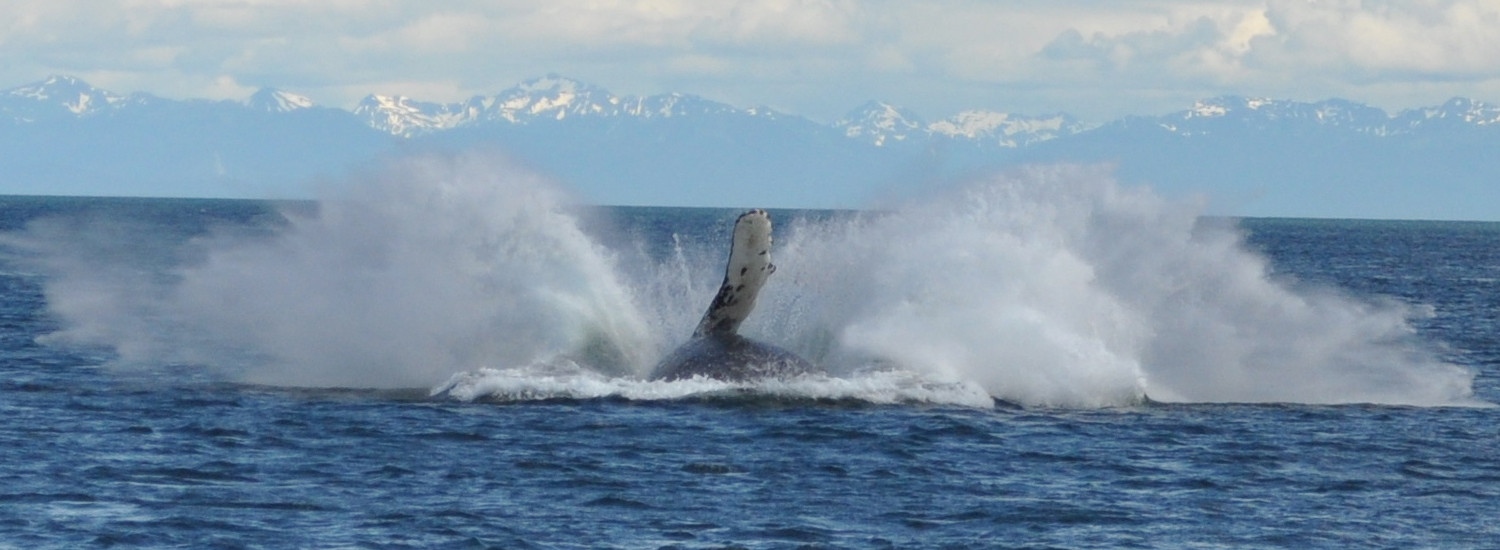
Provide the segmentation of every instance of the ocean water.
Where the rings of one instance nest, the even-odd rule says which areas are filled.
[[[1487,548],[1500,541],[1500,318],[1500,223],[1205,218],[1193,204],[1164,199],[1091,168],[1040,168],[984,179],[857,212],[775,210],[778,267],[743,333],[796,351],[828,371],[810,377],[749,383],[644,381],[651,364],[684,339],[718,286],[732,210],[573,206],[561,187],[499,161],[463,157],[403,160],[340,185],[318,203],[0,196],[0,548]]]

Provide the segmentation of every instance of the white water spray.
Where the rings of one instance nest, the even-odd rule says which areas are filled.
[[[1026,405],[1091,407],[1129,404],[1140,400],[1446,404],[1471,403],[1472,372],[1438,361],[1415,340],[1402,305],[1290,289],[1270,278],[1265,260],[1247,251],[1232,228],[1200,224],[1196,208],[1118,185],[1100,169],[1053,166],[985,180],[881,212],[842,216],[816,223],[779,219],[775,274],[741,333],[783,346],[829,368],[832,375],[753,385],[752,390],[771,394],[984,406],[990,396]],[[681,235],[670,243],[639,243],[607,249],[583,230],[565,195],[545,181],[479,155],[406,159],[352,182],[346,191],[267,236],[210,235],[177,254],[169,277],[124,276],[61,244],[77,237],[34,230],[28,240],[49,267],[48,304],[65,325],[54,341],[110,345],[128,362],[180,362],[207,365],[246,381],[277,385],[404,387],[434,385],[452,397],[512,399],[615,396],[647,399],[747,389],[710,381],[645,382],[638,376],[690,333],[722,277],[724,244]],[[647,247],[671,247],[671,254],[647,254]]]
[[[652,336],[633,305],[631,292],[616,279],[615,258],[581,231],[565,196],[553,185],[506,164],[475,155],[405,159],[359,179],[320,204],[315,214],[287,213],[291,223],[269,238],[249,239],[211,235],[192,244],[202,259],[175,268],[175,280],[161,288],[119,283],[93,301],[75,298],[97,272],[78,268],[64,269],[48,289],[48,300],[69,324],[57,338],[112,345],[130,362],[174,361],[207,364],[247,382],[303,386],[404,387],[431,385],[454,372],[489,365],[514,365],[565,357],[625,375],[648,367]],[[146,294],[154,301],[146,307],[116,308]]]
[[[817,354],[846,369],[891,364],[943,378],[976,381],[995,397],[1030,405],[1095,406],[1127,403],[1145,396],[1162,401],[1451,404],[1471,402],[1472,372],[1437,360],[1415,337],[1404,305],[1359,300],[1331,291],[1295,291],[1271,279],[1265,259],[1245,250],[1240,235],[1226,226],[1200,223],[1194,206],[1168,202],[1143,189],[1122,188],[1099,168],[1043,167],[979,182],[887,212],[803,228],[779,250],[780,273],[761,307],[779,314],[761,317],[753,327],[771,339],[798,343],[797,351]]]

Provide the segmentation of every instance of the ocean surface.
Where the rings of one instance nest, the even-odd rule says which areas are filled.
[[[686,338],[718,285],[733,209],[568,208],[565,194],[528,178],[442,164],[359,185],[359,193],[315,203],[204,200],[0,197],[0,548],[1500,548],[1500,400],[1500,223],[1204,218],[1195,209],[1087,172],[1022,174],[863,212],[776,211],[778,269],[744,333],[798,352],[829,371],[795,380],[645,382],[651,363]]]

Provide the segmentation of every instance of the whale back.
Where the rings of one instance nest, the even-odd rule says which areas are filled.
[[[770,256],[772,226],[769,216],[763,209],[753,209],[739,216],[734,227],[731,247],[724,279],[719,290],[693,334],[694,338],[717,334],[736,334],[740,325],[753,310],[760,290],[775,269]]]
[[[779,347],[749,339],[736,334],[713,334],[691,340],[673,352],[654,369],[651,379],[669,381],[691,378],[697,376],[736,382],[769,378],[783,378],[813,371],[812,366],[804,359]]]

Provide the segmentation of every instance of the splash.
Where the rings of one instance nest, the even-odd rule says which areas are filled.
[[[109,346],[126,362],[200,364],[238,380],[281,386],[424,387],[443,380],[434,393],[454,398],[514,400],[611,397],[663,399],[742,392],[813,399],[859,399],[872,402],[991,406],[995,399],[1031,406],[1100,407],[1143,401],[1472,404],[1472,372],[1437,360],[1416,337],[1407,319],[1417,313],[1404,305],[1289,287],[1272,279],[1266,259],[1247,251],[1234,227],[1201,222],[1197,208],[1116,184],[1103,169],[1061,166],[1031,169],[979,181],[885,210],[807,221],[778,219],[777,271],[741,333],[786,347],[827,368],[830,375],[747,384],[700,380],[667,383],[640,380],[642,374],[690,333],[723,275],[723,235],[677,234],[667,243],[632,239],[607,223],[592,224],[555,185],[498,160],[470,155],[401,159],[354,180],[310,211],[287,210],[286,223],[258,232],[215,232],[178,247],[153,247],[112,227],[36,228],[24,239],[48,269],[47,300],[64,327],[50,338],[53,342]],[[115,269],[99,251],[126,258],[153,257],[164,269]]]
[[[847,369],[870,364],[896,365],[940,379],[974,381],[998,398],[1030,405],[1110,406],[1148,398],[1160,401],[1449,404],[1472,403],[1472,372],[1437,360],[1416,337],[1407,319],[1415,312],[1401,304],[1361,300],[1331,291],[1295,291],[1272,279],[1266,259],[1247,251],[1238,232],[1223,224],[1200,223],[1196,207],[1165,201],[1146,190],[1121,187],[1099,168],[1041,167],[973,184],[896,210],[802,228],[780,250],[781,271],[762,308],[779,313],[753,326],[767,339],[798,342],[798,350]]]
[[[544,361],[525,366],[501,369],[487,368],[458,373],[432,390],[431,394],[466,401],[522,402],[555,399],[621,398],[642,401],[672,400],[685,398],[731,400],[742,399],[800,401],[851,401],[874,404],[920,404],[978,408],[994,407],[994,399],[977,385],[969,382],[938,382],[909,371],[893,370],[863,373],[857,376],[803,375],[787,379],[733,382],[699,377],[669,382],[607,376],[569,361]]]
[[[566,196],[553,184],[485,156],[404,158],[357,179],[318,204],[317,212],[287,211],[288,222],[267,238],[218,233],[189,242],[183,263],[169,268],[169,276],[150,282],[101,274],[122,271],[96,269],[89,259],[54,254],[54,280],[47,288],[48,303],[68,324],[53,340],[110,346],[118,350],[124,363],[182,362],[207,365],[238,380],[274,385],[366,387],[424,387],[457,371],[490,364],[521,364],[565,354],[620,375],[646,368],[652,336],[633,306],[631,292],[616,278],[615,257],[584,234]]]

